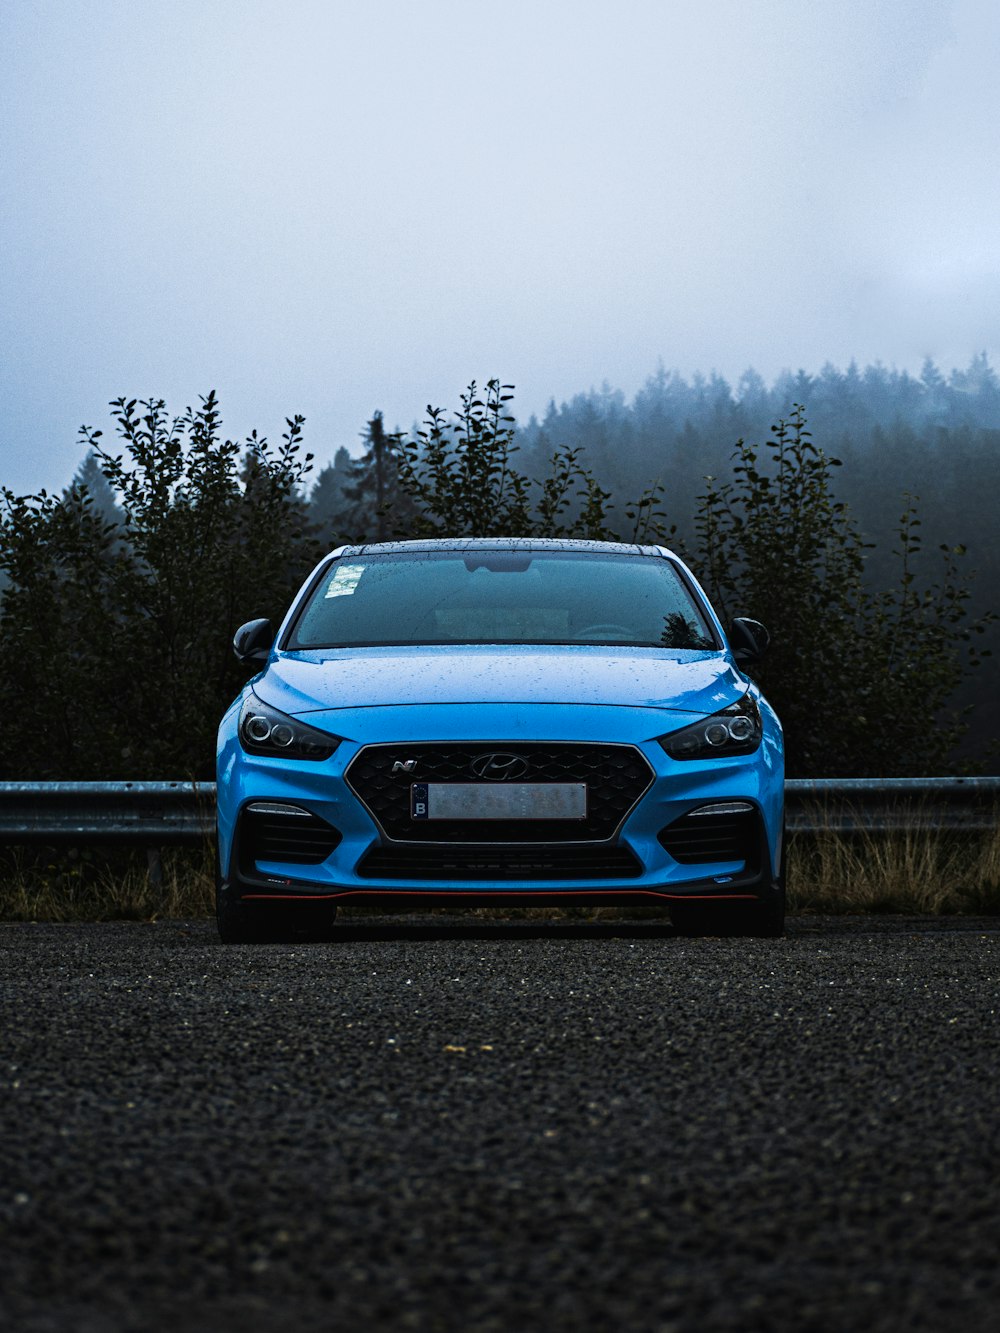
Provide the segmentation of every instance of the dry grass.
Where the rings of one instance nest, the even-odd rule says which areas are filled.
[[[214,914],[214,848],[162,851],[158,876],[153,874],[145,852],[101,855],[88,849],[83,853],[64,852],[40,858],[37,852],[19,849],[5,853],[0,872],[0,919],[11,921],[35,921],[142,920],[199,918]]]
[[[794,835],[788,843],[789,908],[793,912],[1000,915],[1000,826],[990,833],[972,834],[924,828],[896,834]],[[22,849],[8,850],[0,863],[0,919],[11,921],[59,921],[189,919],[214,915],[214,850],[210,844],[203,849],[163,851],[161,882],[153,882],[144,852],[104,854],[90,850],[45,856]],[[517,908],[516,917],[557,919],[610,920],[638,915],[665,915],[665,908],[568,907],[563,909]],[[486,908],[478,913],[488,917],[510,917],[509,910]],[[372,915],[372,907],[346,909],[346,915]]]
[[[792,912],[943,914],[1000,914],[1000,828],[981,834],[920,827],[897,833],[877,833],[798,835],[790,838],[788,852],[789,907]]]

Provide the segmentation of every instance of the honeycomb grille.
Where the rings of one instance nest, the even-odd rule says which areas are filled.
[[[608,881],[636,877],[641,873],[641,865],[627,848],[613,846],[600,850],[567,846],[470,848],[466,847],[392,847],[376,848],[364,858],[357,871],[362,877],[396,880],[432,880],[440,882],[490,880],[546,881],[563,879]]]
[[[461,843],[548,843],[609,840],[652,781],[652,770],[640,752],[630,745],[607,745],[486,742],[458,745],[436,744],[399,744],[365,747],[353,760],[346,773],[348,783],[388,838],[410,842]],[[515,754],[525,760],[526,768],[519,780],[535,783],[587,783],[587,816],[585,820],[413,821],[410,816],[410,790],[412,782],[465,783],[477,780],[470,766],[475,759],[491,751]],[[393,771],[393,766],[414,760],[411,771]]]
[[[758,816],[754,809],[740,812],[721,814],[688,813],[659,832],[658,838],[663,847],[677,862],[687,865],[742,862],[750,869],[758,860],[759,836]]]
[[[275,862],[291,864],[318,864],[326,860],[342,839],[340,832],[314,814],[259,812],[250,809],[244,811],[240,819],[239,840],[242,864],[249,870],[258,862]]]

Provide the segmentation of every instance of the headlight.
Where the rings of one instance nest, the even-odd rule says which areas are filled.
[[[339,738],[311,727],[267,705],[250,692],[241,709],[238,732],[241,745],[247,752],[272,757],[283,757],[295,759],[325,760],[333,754],[340,742]]]
[[[760,745],[762,734],[761,714],[758,706],[747,692],[740,700],[706,719],[659,738],[659,743],[673,759],[683,760],[751,754]]]

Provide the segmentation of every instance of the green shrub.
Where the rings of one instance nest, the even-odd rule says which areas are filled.
[[[892,776],[942,773],[948,769],[950,752],[965,729],[965,720],[949,704],[962,678],[980,662],[975,640],[992,617],[969,618],[970,579],[959,571],[964,549],[941,547],[938,578],[922,585],[918,580],[921,546],[914,503],[906,496],[900,523],[896,581],[884,591],[870,592],[863,575],[868,551],[845,505],[834,497],[831,471],[840,464],[813,443],[802,409],[797,406],[789,419],[780,421],[763,450],[739,440],[734,453],[732,480],[719,484],[711,477],[697,515],[696,565],[722,615],[746,614],[761,620],[772,633],[772,647],[756,673],[785,727],[788,773],[792,776]]]
[[[545,478],[530,478],[515,468],[515,418],[507,410],[513,386],[491,379],[480,398],[475,381],[461,397],[461,410],[449,421],[443,409],[430,407],[424,428],[410,438],[395,436],[400,482],[415,511],[397,535],[430,536],[570,537],[597,540],[657,540],[662,534],[658,509],[659,487],[653,486],[624,512],[632,530],[624,534],[612,515],[611,497],[591,471],[580,463],[580,449],[565,447],[552,455]]]
[[[0,569],[8,580],[0,610],[0,776],[27,779],[171,778],[214,775],[215,734],[219,718],[245,678],[230,649],[232,633],[241,621],[263,614],[278,618],[317,553],[298,490],[311,456],[301,457],[302,417],[290,418],[280,446],[272,449],[255,431],[243,445],[223,438],[215,394],[173,420],[161,400],[113,402],[121,454],[104,449],[100,430],[81,432],[116,497],[118,518],[99,512],[86,485],[75,484],[63,495],[14,496],[7,488],[0,492]]]

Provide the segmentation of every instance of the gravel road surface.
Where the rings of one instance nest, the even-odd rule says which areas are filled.
[[[9,1331],[275,1333],[279,1330],[807,1330],[1000,1329],[1000,921],[797,918],[783,941],[683,940],[660,921],[561,924],[420,918],[346,922],[335,945],[223,948],[208,922],[0,927],[0,1326]]]

